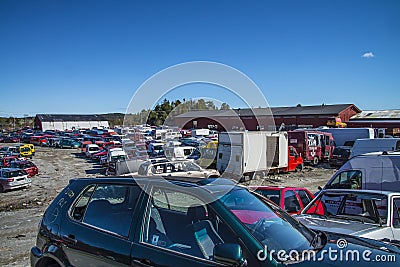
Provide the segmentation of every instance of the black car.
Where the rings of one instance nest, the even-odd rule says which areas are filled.
[[[381,242],[364,240],[349,236],[324,234],[311,231],[296,220],[261,196],[235,184],[233,181],[220,178],[209,179],[177,178],[165,180],[161,178],[115,178],[74,179],[55,199],[47,209],[40,223],[36,246],[31,249],[31,265],[36,267],[51,266],[182,266],[190,267],[203,266],[283,266],[290,263],[296,266],[341,266],[344,262],[328,258],[326,251],[340,248],[343,253],[352,250],[360,253],[365,250],[372,251],[368,255],[372,258],[381,255],[386,257],[393,256],[392,262],[385,262],[385,266],[399,266],[395,261],[400,259],[400,250]],[[317,259],[306,258],[305,254],[293,256],[293,251],[315,253]],[[352,266],[366,266],[364,261],[348,263]],[[346,247],[339,247],[339,241],[346,241]],[[380,264],[370,261],[368,266]],[[281,253],[292,256],[284,258]]]
[[[351,148],[353,147],[347,146],[337,146],[332,153],[332,157],[329,161],[330,166],[341,166],[349,160],[350,156]]]

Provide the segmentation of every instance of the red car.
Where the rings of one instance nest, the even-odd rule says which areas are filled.
[[[14,161],[10,163],[10,167],[13,168],[17,168],[25,170],[28,174],[28,177],[30,177],[34,176],[38,174],[38,170],[37,166],[30,161],[26,160],[23,160],[19,161]]]
[[[108,151],[107,149],[103,149],[98,152],[94,154],[93,153],[92,159],[100,161],[100,158],[103,156],[107,155]]]
[[[305,188],[291,187],[262,186],[259,187],[255,186],[250,186],[250,188],[256,192],[272,201],[286,211],[291,214],[300,214],[303,209],[310,203],[314,196],[310,191]]]
[[[0,168],[2,168],[9,167],[11,162],[18,160],[18,156],[7,156],[0,158]]]

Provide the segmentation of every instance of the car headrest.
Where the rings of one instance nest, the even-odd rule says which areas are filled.
[[[195,222],[207,219],[207,215],[205,207],[200,205],[201,206],[197,206],[193,205],[189,207],[187,212],[187,216],[190,222]]]

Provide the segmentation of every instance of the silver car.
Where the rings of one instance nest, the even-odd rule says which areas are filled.
[[[31,178],[29,178],[27,172],[21,169],[15,168],[2,168],[4,169],[0,169],[0,192],[4,192],[8,190],[24,187],[28,187],[31,186],[31,182],[32,182]]]
[[[296,218],[303,224],[313,230],[345,234],[379,240],[395,242],[400,244],[400,193],[365,190],[345,190],[331,189],[322,191]]]

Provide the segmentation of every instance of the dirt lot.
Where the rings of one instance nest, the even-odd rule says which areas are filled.
[[[39,167],[39,175],[32,178],[32,187],[27,189],[10,191],[0,195],[0,266],[29,266],[29,253],[30,249],[35,243],[38,225],[42,215],[46,208],[52,200],[68,183],[71,178],[84,177],[95,177],[103,174],[103,170],[100,166],[81,157],[76,149],[58,149],[43,147],[36,147],[36,155],[32,161]],[[252,183],[270,185],[300,186],[308,188],[314,193],[319,185],[324,185],[335,171],[323,164],[320,168],[305,167],[305,171],[287,174],[271,175],[262,180],[251,181]]]

